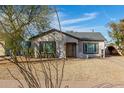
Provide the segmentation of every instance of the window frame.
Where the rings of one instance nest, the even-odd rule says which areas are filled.
[[[94,43],[89,42],[85,42],[84,44],[83,42],[83,54],[98,54],[99,52],[99,43],[96,43],[92,42]],[[95,44],[95,49],[91,49],[94,50],[96,51],[94,52],[90,52],[86,51],[89,49],[86,49],[88,45],[89,44]]]
[[[56,42],[54,41],[42,41],[40,42],[39,43],[39,51],[42,53],[52,53],[50,52],[46,52],[46,51],[43,47],[45,46],[45,48],[47,43],[52,43],[53,45],[54,52],[56,53]],[[44,45],[44,44],[45,44],[46,45]]]

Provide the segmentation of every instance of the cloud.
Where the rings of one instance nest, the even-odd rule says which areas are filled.
[[[111,16],[110,21],[116,21],[117,19],[113,17],[112,18]]]
[[[79,25],[74,23],[78,23],[91,20],[96,18],[97,17],[99,13],[95,12],[89,13],[85,13],[79,18],[66,19],[71,15],[68,15],[64,12],[58,12],[60,21],[61,23],[62,31],[70,31],[85,32],[90,32],[94,29],[95,32],[101,32],[106,38],[107,39],[109,40],[110,38],[108,35],[108,31],[106,27],[101,25],[102,26],[96,26],[84,27],[83,24],[82,24]],[[52,27],[58,29],[59,29],[59,24],[57,18],[56,14],[55,16],[54,14],[54,21],[52,21]]]
[[[95,17],[99,14],[95,12],[91,13],[87,13],[83,14],[84,15],[80,18],[68,19],[61,22],[62,25],[72,24],[77,23],[84,21],[93,20],[91,19],[97,18]]]
[[[61,27],[65,30],[73,30],[78,31],[76,30],[80,31],[83,30],[84,32],[84,29],[87,31],[89,31],[89,29],[87,28],[83,28],[82,26],[76,26],[78,25],[72,26],[71,25],[73,24],[85,21],[91,20],[95,18],[97,18],[95,17],[99,14],[96,12],[88,13],[84,13],[81,18],[79,18],[67,19],[68,16],[71,16],[66,14],[67,13],[62,12],[58,12],[59,17],[61,25]],[[55,14],[53,18],[53,20],[51,24],[51,27],[54,28],[59,29],[59,25],[56,14]]]

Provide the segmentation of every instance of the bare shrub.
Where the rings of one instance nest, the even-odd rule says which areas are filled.
[[[47,25],[49,21],[46,21],[49,19],[44,16],[46,16],[50,13],[45,13],[50,10],[46,10],[44,13],[44,8],[41,8],[41,6],[1,6],[0,12],[1,10],[1,14],[0,16],[2,17],[0,21],[1,26],[0,27],[2,30],[0,33],[3,37],[2,37],[5,41],[9,42],[9,46],[7,47],[11,48],[11,53],[10,58],[12,59],[6,59],[8,60],[14,64],[15,64],[18,70],[22,76],[25,83],[20,80],[15,76],[13,74],[9,68],[7,69],[11,76],[20,84],[19,87],[24,88],[24,87],[35,88],[41,88],[43,84],[41,81],[40,74],[42,75],[44,76],[45,87],[48,88],[60,88],[63,80],[64,71],[65,63],[65,59],[61,60],[63,62],[58,62],[55,57],[54,61],[50,61],[52,59],[48,59],[46,60],[50,60],[46,62],[45,63],[43,59],[42,61],[42,56],[38,62],[40,63],[41,67],[40,73],[38,71],[34,64],[31,61],[32,57],[31,59],[33,52],[32,54],[31,48],[27,49],[27,50],[26,54],[23,54],[23,56],[18,56],[17,53],[19,50],[23,51],[23,48],[20,42],[24,40],[26,35],[29,36],[29,35],[32,36],[31,33],[28,28],[31,26],[35,25],[35,27],[42,29],[47,29]],[[59,24],[60,31],[61,31],[61,27],[58,14],[56,9],[55,8],[55,12],[57,16]],[[6,46],[2,44],[2,45],[6,50]],[[43,12],[39,12],[42,10],[43,10]],[[38,54],[40,56],[41,56],[39,52]],[[7,58],[5,57],[4,57],[5,59]],[[42,15],[43,14],[45,15]],[[40,21],[42,22],[39,22]]]

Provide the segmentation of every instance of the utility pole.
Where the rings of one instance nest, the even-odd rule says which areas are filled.
[[[94,31],[95,33],[94,29],[91,29],[93,33]]]

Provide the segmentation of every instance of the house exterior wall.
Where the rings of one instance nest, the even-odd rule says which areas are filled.
[[[51,33],[50,33],[44,36],[37,38],[32,41],[32,46],[34,46],[34,54],[37,59],[38,55],[38,50],[39,42],[44,41],[55,41],[56,43],[56,52],[58,56],[58,58],[66,58],[66,45],[65,47],[66,43],[70,43],[70,42],[78,44],[78,40],[69,36],[66,35],[62,33],[57,32],[53,32]],[[78,45],[77,47],[76,45],[76,49],[77,50],[78,50]],[[78,53],[78,51],[77,51],[76,52],[76,56]]]
[[[79,47],[78,45],[79,48],[78,53],[78,57],[81,58],[94,57],[101,57],[102,55],[102,51],[100,50],[103,50],[103,57],[105,57],[105,42],[103,41],[79,41]],[[98,54],[84,54],[83,51],[83,44],[86,43],[98,43],[99,47]]]
[[[0,43],[0,56],[5,56],[5,50]],[[4,44],[5,42],[4,41],[0,41],[0,42]]]
[[[38,50],[39,42],[44,41],[55,41],[56,43],[56,52],[58,56],[58,58],[66,58],[66,43],[76,43],[76,57],[79,58],[87,58],[87,56],[90,57],[100,56],[102,55],[101,53],[101,49],[102,49],[104,50],[104,54],[103,57],[105,57],[105,44],[104,41],[79,41],[79,40],[69,36],[59,32],[54,31],[56,32],[54,32],[50,33],[44,36],[40,37],[37,38],[32,41],[32,46],[34,46],[34,54],[37,59],[38,55]],[[83,43],[88,43],[86,42],[91,43],[98,43],[99,45],[99,50],[98,54],[84,54],[83,51]]]

